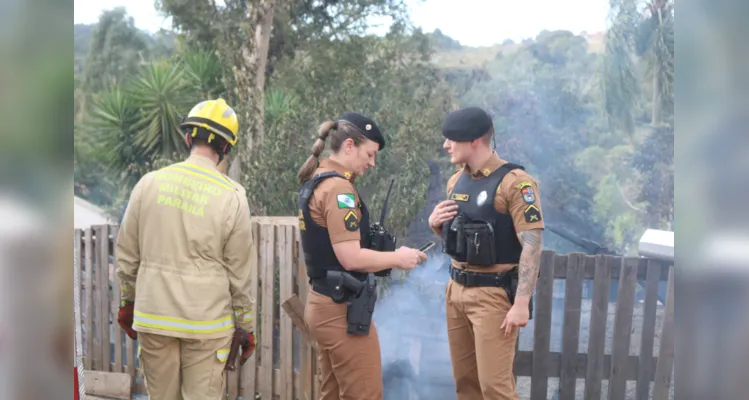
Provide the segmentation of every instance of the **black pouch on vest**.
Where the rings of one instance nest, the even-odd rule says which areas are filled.
[[[445,222],[442,229],[443,251],[459,262],[466,262],[466,250],[465,227],[466,217],[462,214],[458,214],[453,220]]]
[[[481,221],[471,221],[465,225],[464,230],[465,235],[466,257],[467,264],[478,266],[490,266],[495,264],[496,254],[494,232],[491,224]]]
[[[442,243],[443,252],[455,258],[457,254],[456,250],[457,240],[457,232],[450,229],[451,225],[451,221],[448,221],[443,224],[441,233]]]

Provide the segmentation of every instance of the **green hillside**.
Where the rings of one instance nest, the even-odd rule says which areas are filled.
[[[469,69],[486,67],[487,64],[499,58],[515,53],[519,49],[534,43],[535,39],[527,39],[522,43],[515,43],[510,40],[499,40],[496,45],[480,47],[463,46],[457,41],[444,34],[438,29],[426,35],[430,37],[434,52],[431,60],[436,66],[446,69]],[[74,24],[74,42],[75,74],[82,73],[93,35],[97,24]],[[158,54],[159,50],[168,55],[177,48],[177,35],[168,31],[152,34],[141,30],[141,33],[146,40],[152,53]],[[603,33],[598,33],[591,35],[587,35],[589,52],[601,53],[603,49]]]

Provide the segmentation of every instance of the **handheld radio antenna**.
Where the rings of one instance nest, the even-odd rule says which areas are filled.
[[[386,217],[388,203],[392,188],[395,179],[391,179],[391,180],[387,194],[383,204],[383,208],[380,217],[380,226],[384,226],[384,221]]]

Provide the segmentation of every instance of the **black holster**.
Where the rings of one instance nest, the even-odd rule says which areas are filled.
[[[354,335],[368,335],[377,297],[377,286],[376,279],[373,274],[367,274],[366,279],[362,281],[356,278],[348,272],[342,271],[327,271],[324,285],[327,289],[325,294],[332,298],[335,303],[347,303],[347,333]]]
[[[368,335],[377,297],[377,286],[376,279],[373,274],[369,274],[366,280],[357,294],[349,300],[347,311],[347,333],[353,335]]]
[[[348,301],[360,291],[363,287],[364,283],[347,272],[343,271],[326,271],[325,283],[323,286],[329,289],[326,294],[330,296],[335,303],[342,303]]]

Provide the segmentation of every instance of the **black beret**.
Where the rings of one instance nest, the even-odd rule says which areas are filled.
[[[469,141],[480,138],[488,132],[492,125],[492,119],[484,110],[478,107],[469,107],[454,111],[448,114],[443,122],[442,131],[444,137],[453,141]]]
[[[367,117],[361,114],[353,112],[345,112],[337,122],[346,122],[353,126],[367,138],[378,143],[380,151],[385,147],[385,140],[378,127],[374,121]]]

